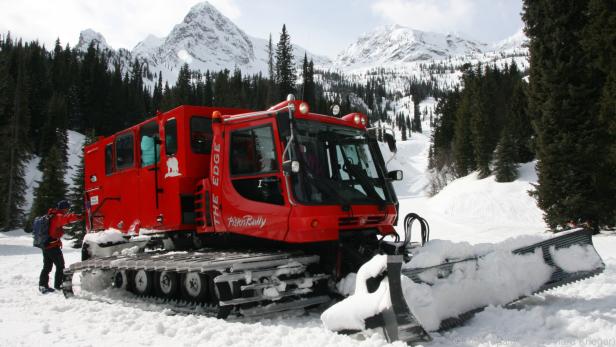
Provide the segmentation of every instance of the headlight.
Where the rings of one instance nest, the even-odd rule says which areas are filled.
[[[307,115],[309,111],[309,107],[307,103],[305,102],[301,102],[299,106],[299,110],[300,114]]]
[[[361,120],[361,117],[360,116],[356,114],[354,117],[354,121],[356,124],[360,124]]]

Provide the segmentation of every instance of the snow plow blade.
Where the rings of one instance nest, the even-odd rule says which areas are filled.
[[[428,271],[432,274],[437,273],[439,279],[448,277],[458,265],[476,265],[485,255],[476,257],[449,261],[435,266],[422,268],[402,269],[402,256],[388,256],[387,263],[387,278],[392,303],[391,308],[365,320],[367,329],[382,327],[388,342],[403,341],[410,345],[426,342],[431,340],[430,336],[422,326],[418,318],[413,314],[404,298],[400,275],[404,275],[416,283],[431,285],[434,284],[422,280],[422,275]],[[530,245],[518,248],[511,252],[516,255],[523,255],[537,252],[541,252],[544,263],[552,268],[552,273],[549,279],[538,288],[509,302],[505,306],[528,296],[592,277],[603,272],[605,265],[594,248],[592,241],[592,231],[579,229]],[[567,249],[573,246],[581,246],[595,253],[598,260],[592,268],[576,271],[567,271],[558,265],[554,258],[554,251]],[[488,306],[488,305],[476,307],[454,317],[450,317],[442,320],[439,327],[436,331],[443,331],[460,325]]]
[[[376,316],[366,319],[366,327],[370,329],[373,328],[382,327],[386,338],[388,342],[399,341],[403,341],[410,345],[425,342],[429,342],[432,340],[430,336],[409,309],[403,294],[401,283],[401,269],[403,260],[402,256],[387,256],[387,275],[392,306]]]

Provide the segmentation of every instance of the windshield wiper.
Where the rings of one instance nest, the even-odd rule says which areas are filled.
[[[341,209],[346,212],[350,210],[351,205],[349,200],[339,193],[337,188],[330,182],[326,179],[318,179],[312,175],[308,170],[306,175],[312,182],[314,184],[322,191],[329,191],[333,193],[337,197],[341,203]],[[323,185],[327,187],[324,189]]]
[[[345,166],[349,170],[345,170],[349,175],[354,177],[360,184],[363,189],[366,193],[367,197],[371,199],[374,203],[378,204],[380,209],[384,209],[385,205],[385,201],[381,199],[371,183],[368,176],[365,171],[361,168],[359,164],[357,165],[352,164],[348,158],[346,152],[341,145],[340,148]]]
[[[305,177],[309,179],[313,185],[317,186],[321,193],[326,192],[330,192],[338,198],[338,202],[341,203],[341,209],[346,212],[350,210],[350,201],[340,194],[335,186],[330,182],[328,180],[316,178],[308,168],[310,167],[307,162],[303,155],[296,155],[296,159],[300,162],[300,167],[303,168],[300,172],[305,174]],[[297,137],[300,139],[303,137],[301,135]],[[299,153],[297,148],[294,149]]]

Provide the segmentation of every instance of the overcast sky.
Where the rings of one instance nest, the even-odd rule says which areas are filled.
[[[456,32],[477,40],[489,43],[504,39],[519,30],[523,24],[521,20],[522,0],[311,0],[307,1],[291,0],[208,0],[249,35],[265,38],[271,33],[276,41],[283,23],[287,24],[293,42],[302,46],[313,52],[333,57],[362,34],[368,32],[381,25],[398,24],[417,29],[440,32]],[[76,44],[81,30],[90,28],[101,33],[112,47],[131,49],[150,33],[160,37],[166,36],[175,24],[179,23],[197,0],[0,0],[0,33],[9,31],[28,40],[39,39],[49,47],[59,37],[62,43]]]

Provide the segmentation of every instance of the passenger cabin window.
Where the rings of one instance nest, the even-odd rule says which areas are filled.
[[[105,150],[105,171],[106,175],[110,175],[114,171],[113,152],[113,144],[111,143],[106,145]]]
[[[191,147],[193,152],[197,154],[209,154],[211,150],[212,140],[213,136],[212,129],[212,124],[211,119],[203,117],[193,116],[190,121],[190,131]]]
[[[278,171],[278,163],[277,163],[273,136],[273,132],[271,126],[264,126],[250,129],[234,131],[231,136],[231,175],[256,175]]]
[[[126,133],[116,137],[115,143],[116,151],[116,170],[122,170],[128,168],[133,167],[134,163],[134,138],[132,133]]]
[[[177,152],[177,124],[175,119],[171,119],[166,122],[165,127],[165,152],[167,156],[174,156]]]
[[[278,173],[278,164],[275,149],[274,137],[272,127],[268,125],[267,126],[238,130],[231,133],[230,154],[232,182],[235,189],[240,195],[247,199],[267,203],[281,205],[285,203],[282,195],[280,179]]]
[[[156,141],[159,137],[159,130],[157,122],[153,121],[142,126],[140,130],[140,140],[141,162],[141,166],[145,167],[153,164],[159,162],[160,158],[160,144],[157,144]]]

